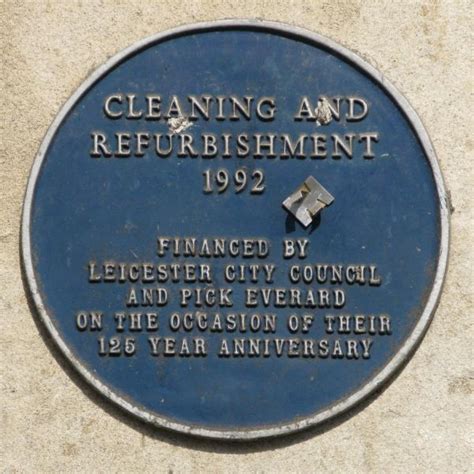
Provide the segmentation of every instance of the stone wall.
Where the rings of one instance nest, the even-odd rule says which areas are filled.
[[[2,434],[1,468],[6,472],[164,472],[168,473],[211,472],[463,472],[473,468],[469,441],[473,426],[469,400],[472,389],[472,355],[469,320],[473,313],[472,240],[473,229],[472,114],[469,101],[472,96],[472,2],[467,1],[337,1],[333,0],[191,1],[44,1],[4,0],[1,5],[2,63],[2,124],[0,236],[0,319]],[[20,214],[29,171],[42,138],[63,103],[93,70],[115,53],[146,36],[181,24],[231,17],[265,18],[300,26],[326,36],[351,49],[380,70],[403,93],[418,112],[433,141],[453,204],[450,264],[441,302],[432,324],[420,348],[399,376],[381,393],[369,400],[361,409],[325,427],[284,438],[244,444],[230,444],[194,439],[146,427],[116,410],[84,385],[58,354],[37,322],[25,296],[19,257]]]

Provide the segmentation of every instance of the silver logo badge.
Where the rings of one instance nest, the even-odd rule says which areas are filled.
[[[283,202],[283,207],[295,217],[304,227],[308,227],[312,222],[318,213],[324,208],[332,203],[335,199],[313,176],[309,176],[299,188],[286,199]]]

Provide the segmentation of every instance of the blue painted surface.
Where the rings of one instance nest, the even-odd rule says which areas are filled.
[[[325,51],[299,41],[264,32],[230,30],[189,35],[149,47],[113,69],[80,100],[64,122],[49,149],[36,187],[31,226],[35,271],[49,313],[74,355],[106,384],[144,409],[179,422],[213,428],[248,428],[283,423],[321,411],[362,386],[387,363],[412,330],[431,287],[439,243],[439,219],[436,190],[429,165],[412,129],[393,101],[379,87],[351,65]],[[150,358],[145,333],[136,333],[139,350],[134,358],[100,358],[97,354],[97,333],[80,333],[74,323],[77,310],[103,310],[110,322],[113,312],[123,310],[126,285],[110,284],[90,285],[85,268],[89,260],[141,261],[158,262],[154,249],[156,236],[261,237],[272,241],[271,257],[265,261],[283,269],[289,264],[281,259],[281,239],[310,237],[310,255],[302,263],[376,263],[384,281],[380,288],[345,286],[348,301],[343,313],[391,314],[394,335],[374,338],[373,354],[369,361],[273,358],[264,359],[172,358]],[[185,96],[191,94],[275,96],[279,107],[274,122],[196,122],[188,133],[265,133],[333,133],[379,131],[376,159],[307,160],[199,159],[160,159],[150,153],[140,159],[90,159],[90,131],[137,131],[168,132],[165,123],[106,120],[101,109],[105,95],[118,92]],[[334,123],[316,129],[315,124],[290,120],[302,95],[355,95],[370,99],[370,114],[362,123]],[[332,206],[323,211],[320,226],[312,232],[297,225],[287,230],[287,214],[280,204],[309,175],[315,176],[336,198]],[[263,196],[227,193],[219,197],[202,194],[202,170],[223,166],[230,170],[242,166],[264,169],[267,188]],[[309,337],[323,337],[322,315],[336,311],[316,311],[317,324]],[[274,287],[289,287],[285,273],[281,271]],[[208,335],[211,353],[223,335]],[[292,313],[292,309],[274,309],[282,320]],[[236,297],[233,311],[245,312],[241,299]],[[172,304],[159,312],[168,314],[181,308]],[[229,260],[210,261],[218,270]],[[284,324],[280,323],[280,337],[289,337]],[[113,332],[111,323],[107,325],[104,336]],[[174,295],[177,288],[168,285]],[[226,286],[222,279],[215,284]]]

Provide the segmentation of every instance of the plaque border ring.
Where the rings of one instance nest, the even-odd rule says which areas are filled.
[[[236,19],[204,22],[177,27],[143,39],[115,55],[92,73],[65,103],[48,130],[34,160],[29,178],[23,206],[21,237],[21,253],[24,275],[38,314],[52,338],[64,356],[90,385],[104,396],[127,412],[155,426],[202,437],[233,440],[248,440],[287,434],[320,424],[349,410],[378,389],[394,375],[410,357],[424,336],[438,303],[447,267],[449,244],[449,200],[434,150],[428,135],[419,117],[399,91],[377,70],[351,51],[324,37],[305,29],[277,22],[258,20]],[[358,69],[380,86],[382,90],[392,98],[403,113],[416,134],[431,167],[439,199],[440,225],[440,239],[439,256],[432,288],[420,318],[410,335],[389,361],[369,382],[345,398],[319,413],[287,423],[254,429],[222,430],[205,428],[176,422],[136,406],[132,402],[118,395],[102,382],[74,356],[56,329],[44,303],[34,274],[30,234],[30,222],[34,192],[41,168],[51,142],[66,116],[87,91],[107,73],[118,64],[146,47],[187,34],[228,29],[238,29],[268,32],[301,40],[336,55]]]

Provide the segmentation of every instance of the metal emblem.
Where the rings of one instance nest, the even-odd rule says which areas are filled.
[[[319,212],[334,201],[334,197],[313,177],[309,176],[302,185],[283,202],[283,206],[296,217],[296,218],[304,227],[308,227]]]
[[[131,414],[156,426],[200,436],[230,439],[250,439],[284,434],[319,424],[353,407],[388,380],[414,350],[428,326],[439,297],[447,261],[448,235],[447,200],[437,160],[422,124],[405,100],[376,70],[343,47],[307,31],[271,22],[230,20],[182,27],[141,41],[102,65],[70,98],[50,128],[34,162],[25,198],[22,232],[23,269],[38,315],[63,354],[90,385]]]

